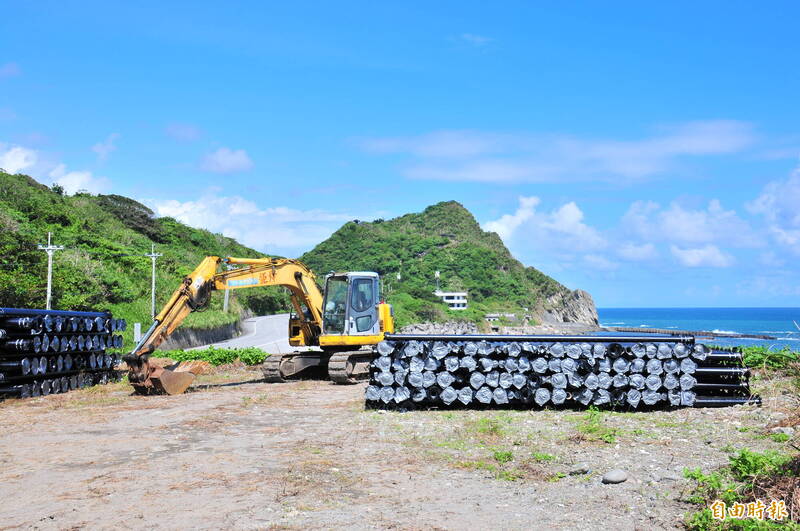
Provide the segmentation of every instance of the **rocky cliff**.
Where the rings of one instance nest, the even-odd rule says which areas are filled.
[[[580,323],[590,325],[598,325],[599,321],[594,301],[588,292],[581,290],[564,290],[547,298],[541,306],[536,308],[536,314],[540,322],[546,324],[569,323]]]

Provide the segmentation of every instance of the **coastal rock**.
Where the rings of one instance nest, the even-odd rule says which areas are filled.
[[[539,318],[542,323],[548,324],[565,323],[582,323],[588,325],[598,325],[599,319],[593,299],[588,292],[581,290],[564,290],[547,298],[542,307],[536,309]]]

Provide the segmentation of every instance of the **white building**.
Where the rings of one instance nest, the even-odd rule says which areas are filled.
[[[443,292],[438,290],[433,293],[442,299],[448,306],[452,310],[462,310],[467,309],[467,292]]]

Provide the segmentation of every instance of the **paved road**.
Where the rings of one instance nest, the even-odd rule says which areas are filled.
[[[289,313],[267,316],[260,316],[247,319],[242,322],[243,333],[239,336],[228,340],[194,348],[203,349],[212,346],[222,348],[233,348],[256,347],[270,353],[285,353],[295,351],[308,350],[310,347],[291,347],[288,342],[288,327]]]

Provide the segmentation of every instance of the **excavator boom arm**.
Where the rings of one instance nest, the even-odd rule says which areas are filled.
[[[317,340],[321,332],[323,296],[315,280],[314,274],[303,264],[297,260],[266,258],[261,259],[223,258],[212,256],[205,258],[195,270],[185,278],[158,315],[155,316],[153,324],[130,354],[124,358],[129,368],[129,379],[136,390],[146,394],[152,391],[154,377],[162,376],[163,369],[151,367],[147,358],[163,341],[167,339],[191,312],[207,304],[212,290],[237,289],[251,287],[280,285],[290,289],[293,306],[303,321],[303,326],[307,327],[307,336]],[[240,267],[219,272],[218,268],[223,263]],[[309,311],[307,316],[302,310],[303,305]],[[167,389],[168,394],[175,394]]]

